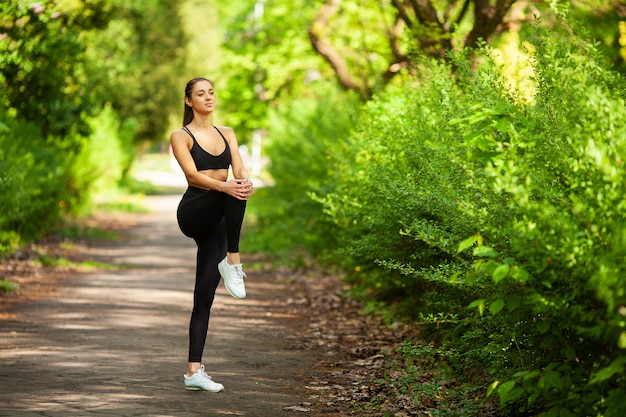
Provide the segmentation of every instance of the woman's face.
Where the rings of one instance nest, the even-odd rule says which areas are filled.
[[[215,102],[215,94],[213,85],[208,81],[203,80],[196,82],[192,89],[191,98],[186,97],[186,102],[195,112],[202,113],[209,113],[214,110]]]

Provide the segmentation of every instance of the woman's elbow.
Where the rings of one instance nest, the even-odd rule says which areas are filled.
[[[196,173],[186,173],[185,175],[187,182],[189,186],[199,187],[199,182]]]

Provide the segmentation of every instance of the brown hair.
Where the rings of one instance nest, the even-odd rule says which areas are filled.
[[[185,97],[191,99],[191,95],[193,88],[195,84],[201,81],[205,81],[209,82],[214,87],[214,83],[210,80],[206,78],[202,77],[198,77],[189,81],[186,86],[185,91]],[[183,126],[185,126],[191,122],[194,117],[193,109],[184,102]]]

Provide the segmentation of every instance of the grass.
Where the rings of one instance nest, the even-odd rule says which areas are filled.
[[[60,235],[72,239],[106,240],[114,240],[119,236],[114,232],[110,231],[106,231],[98,227],[93,227],[74,225],[69,225],[60,230]],[[66,249],[73,249],[73,243],[69,242],[62,242],[62,247]]]
[[[61,267],[84,270],[101,269],[106,269],[110,270],[112,269],[129,268],[129,266],[115,265],[90,260],[81,262],[75,262],[61,256],[39,255],[36,259],[39,264],[48,267]]]
[[[17,290],[20,286],[16,283],[14,283],[9,280],[5,278],[6,279],[0,280],[0,292],[4,293],[8,293],[12,291]]]

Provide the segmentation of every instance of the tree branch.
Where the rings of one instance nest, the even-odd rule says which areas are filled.
[[[439,27],[442,27],[442,25],[438,18],[436,9],[432,4],[430,0],[410,0],[410,2],[420,23],[426,25],[430,25],[434,24]]]
[[[398,13],[398,16],[402,19],[409,29],[412,29],[414,25],[413,21],[409,15],[408,15],[405,7],[400,0],[392,0],[392,3],[396,9]]]
[[[408,66],[408,60],[405,54],[402,54],[398,41],[402,31],[404,20],[399,16],[398,16],[395,23],[392,28],[390,28],[388,36],[390,49],[393,57],[393,62],[390,62],[386,71],[382,75],[382,85],[388,84],[395,75],[397,75],[400,70]]]
[[[462,9],[454,23],[454,25],[450,28],[454,31],[454,26],[458,25],[462,21],[466,14],[469,8],[470,2],[470,0],[465,0]]]
[[[424,51],[427,55],[439,58],[444,58],[447,50],[452,46],[443,23],[439,19],[436,8],[433,5],[432,0],[392,0],[392,2],[402,20],[406,23],[410,30],[420,25],[425,29],[421,29],[414,34],[415,38],[420,43],[420,49]],[[411,17],[407,9],[411,8],[415,17]]]
[[[327,0],[318,14],[314,18],[308,31],[309,37],[314,50],[326,60],[330,64],[337,76],[342,87],[347,90],[358,90],[362,95],[369,96],[370,94],[366,87],[358,84],[350,74],[346,63],[341,55],[324,36],[324,31],[330,18],[338,12],[341,0]]]
[[[388,37],[389,41],[390,49],[393,56],[396,61],[402,61],[406,60],[406,55],[402,53],[400,49],[399,40],[401,36],[403,28],[403,21],[399,16],[392,28],[390,28]]]

